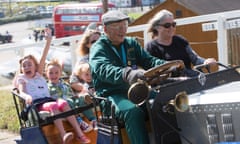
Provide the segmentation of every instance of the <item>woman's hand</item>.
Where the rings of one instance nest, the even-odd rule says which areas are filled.
[[[213,58],[209,58],[205,60],[204,63],[206,65],[215,65],[217,63],[215,59]]]

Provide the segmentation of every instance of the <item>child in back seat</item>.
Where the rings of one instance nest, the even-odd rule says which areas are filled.
[[[16,76],[13,81],[14,86],[19,89],[20,95],[25,101],[27,105],[36,104],[39,111],[43,110],[44,111],[48,111],[53,115],[66,111],[70,110],[70,108],[68,104],[65,100],[61,99],[56,99],[58,100],[51,99],[51,98],[47,85],[45,78],[43,76],[43,71],[47,54],[49,50],[52,38],[50,29],[46,29],[45,32],[46,44],[44,49],[39,64],[37,61],[35,57],[31,55],[28,55],[19,60],[20,66],[20,74],[16,75]],[[70,144],[72,139],[73,139],[73,133],[71,132],[66,132],[64,129],[63,124],[61,119],[56,119],[53,124],[57,127],[60,132],[62,139],[63,144]],[[80,142],[85,144],[90,143],[90,139],[88,139],[77,125],[78,125],[76,120],[74,116],[70,116],[66,118],[70,123],[73,127],[77,133],[77,138]]]
[[[75,93],[76,93],[81,96],[84,100],[83,102],[87,104],[87,103],[91,103],[92,101],[89,95],[89,93],[93,93],[95,92],[93,88],[92,87],[92,79],[90,71],[90,65],[86,62],[81,62],[76,65],[72,74],[70,77],[70,83]],[[91,121],[92,128],[93,126],[94,130],[95,130],[99,129],[97,127],[97,123],[96,118],[89,114],[86,114],[87,118]]]
[[[61,81],[62,68],[60,64],[59,64],[57,60],[51,60],[46,66],[46,75],[48,79],[48,86],[51,96],[53,96],[55,98],[62,98],[68,101],[69,104],[73,109],[77,107],[85,105],[84,100],[84,98],[74,93],[73,92],[69,84],[62,80]],[[92,125],[89,125],[80,118],[82,117],[78,117],[77,119],[79,123],[81,129],[86,133],[92,130],[93,129]],[[91,120],[95,120],[96,118],[91,109],[87,110],[82,112],[88,118]]]

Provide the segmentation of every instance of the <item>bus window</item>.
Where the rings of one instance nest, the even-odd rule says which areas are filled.
[[[72,14],[78,14],[79,12],[79,10],[77,9],[73,9],[72,12]]]
[[[80,31],[81,29],[81,27],[79,26],[73,26],[73,29],[71,30],[76,31]]]
[[[71,26],[64,26],[64,31],[71,31]]]
[[[96,8],[96,13],[103,13],[102,8]]]

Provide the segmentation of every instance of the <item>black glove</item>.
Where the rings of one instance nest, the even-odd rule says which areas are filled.
[[[145,70],[141,69],[138,69],[134,70],[130,67],[126,67],[125,69],[124,67],[123,74],[123,80],[129,83],[130,85],[136,82],[137,82],[138,79],[144,79],[144,74]]]

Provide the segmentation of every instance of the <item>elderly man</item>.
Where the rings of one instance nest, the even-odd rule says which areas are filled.
[[[119,11],[109,11],[103,15],[102,18],[104,33],[98,40],[95,44],[93,44],[90,50],[90,56],[89,63],[90,63],[93,80],[93,84],[96,90],[97,95],[103,96],[109,99],[116,107],[116,116],[125,122],[125,127],[129,138],[132,144],[148,144],[149,140],[147,131],[145,127],[145,119],[147,115],[143,107],[138,107],[128,99],[127,93],[130,85],[137,81],[137,79],[143,77],[144,70],[146,70],[152,67],[165,63],[165,61],[154,57],[145,52],[144,50],[136,40],[135,38],[127,37],[126,36],[128,25],[129,17],[126,15]],[[138,66],[142,67],[144,69],[139,69]]]

